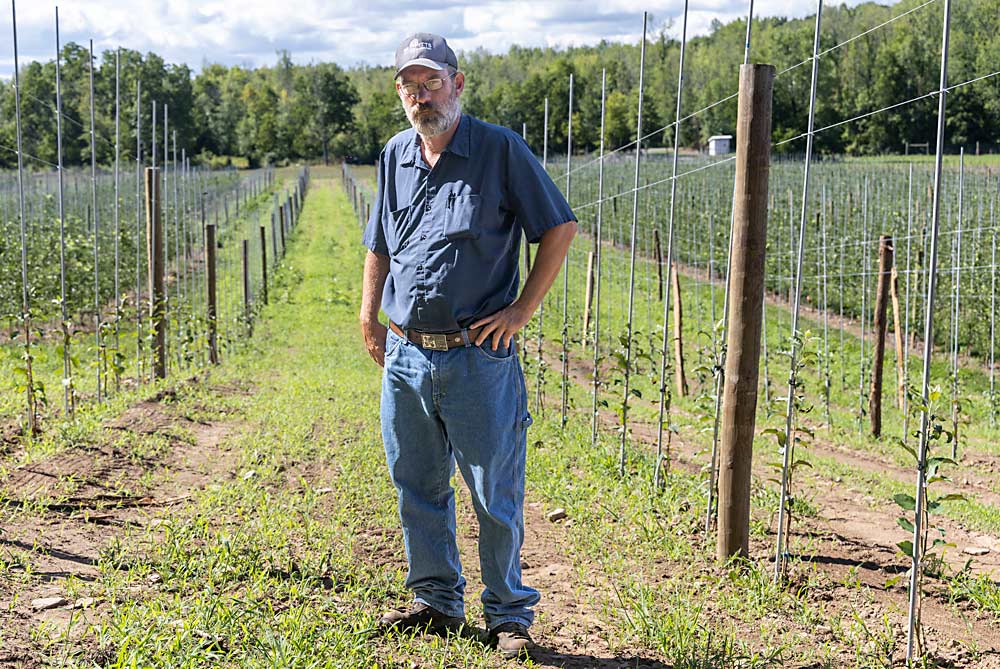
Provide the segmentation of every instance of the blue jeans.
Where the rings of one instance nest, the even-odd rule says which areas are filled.
[[[388,331],[381,401],[382,433],[390,475],[398,493],[398,505],[409,569],[406,584],[416,599],[450,616],[464,616],[464,581],[456,541],[454,490],[450,483],[456,461],[468,486],[479,523],[479,551],[484,590],[481,598],[488,628],[513,620],[530,626],[540,593],[521,584],[520,553],[524,535],[523,514],[526,432],[532,420],[528,412],[524,377],[513,345],[492,350],[488,341],[445,351],[426,350]]]

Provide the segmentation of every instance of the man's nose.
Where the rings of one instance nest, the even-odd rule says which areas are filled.
[[[419,103],[425,100],[430,100],[432,96],[431,92],[426,89],[423,85],[420,85],[417,92],[416,99]]]

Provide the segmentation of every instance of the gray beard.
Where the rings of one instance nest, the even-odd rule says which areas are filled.
[[[461,115],[461,103],[456,95],[441,105],[439,109],[416,116],[418,108],[414,106],[406,110],[408,119],[415,130],[423,137],[434,137],[447,131]]]

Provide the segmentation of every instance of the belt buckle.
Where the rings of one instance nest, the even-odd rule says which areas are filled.
[[[448,348],[448,342],[446,334],[431,334],[421,333],[421,346],[426,349],[446,351]]]

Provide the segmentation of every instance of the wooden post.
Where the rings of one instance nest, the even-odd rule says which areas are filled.
[[[653,233],[654,237],[655,253],[657,272],[657,281],[659,301],[662,303],[664,296],[663,266],[661,243],[658,230],[654,229]]]
[[[209,360],[212,365],[219,365],[218,345],[217,302],[217,270],[216,224],[209,224],[205,226],[207,291],[207,316],[208,326]]]
[[[717,556],[720,560],[749,555],[749,530],[752,450],[756,416],[764,288],[772,98],[774,66],[745,64],[740,70],[736,149],[734,220],[729,284],[730,310],[720,432],[719,490],[717,548]]]
[[[587,340],[587,334],[589,330],[589,325],[591,317],[591,308],[594,291],[594,259],[595,255],[593,251],[589,251],[587,259],[587,268],[585,290],[585,297],[583,319],[583,324],[581,336],[581,340],[584,350],[586,350]]]
[[[276,263],[279,256],[278,242],[278,238],[275,221],[275,216],[273,210],[270,217],[271,223],[272,247],[273,253],[273,257]]]
[[[897,407],[903,410],[905,402],[906,385],[905,372],[905,357],[903,331],[901,326],[898,281],[898,272],[894,263],[891,270],[890,287],[890,293],[893,311],[894,332],[896,351],[897,381]]]
[[[244,305],[244,316],[247,327],[248,335],[252,334],[251,312],[251,293],[249,275],[249,243],[247,239],[243,239],[241,244],[242,256],[242,274]]]
[[[260,224],[259,229],[261,256],[262,282],[262,298],[264,306],[268,304],[268,283],[267,260],[266,231],[266,227]]]
[[[153,345],[153,372],[155,377],[161,379],[166,378],[166,326],[164,276],[165,267],[163,222],[161,214],[162,208],[161,186],[158,168],[148,166],[145,170],[145,186],[147,233],[147,260],[150,301],[150,314],[154,336]]]
[[[882,420],[882,396],[885,338],[887,327],[887,306],[889,299],[890,270],[893,263],[892,236],[881,235],[879,243],[879,270],[875,304],[873,365],[869,399],[869,412],[872,436],[877,437],[881,436]]]
[[[526,271],[525,280],[530,273],[532,266],[532,260],[530,244],[525,236],[524,243],[524,251],[525,265]]]
[[[285,227],[285,213],[283,208],[279,206],[278,210],[279,216],[279,224],[280,236],[282,252],[282,257],[286,250]]]
[[[675,363],[675,377],[676,391],[679,397],[687,396],[687,385],[684,366],[682,324],[683,320],[679,275],[676,260],[671,267],[672,293],[673,299],[674,333]]]

